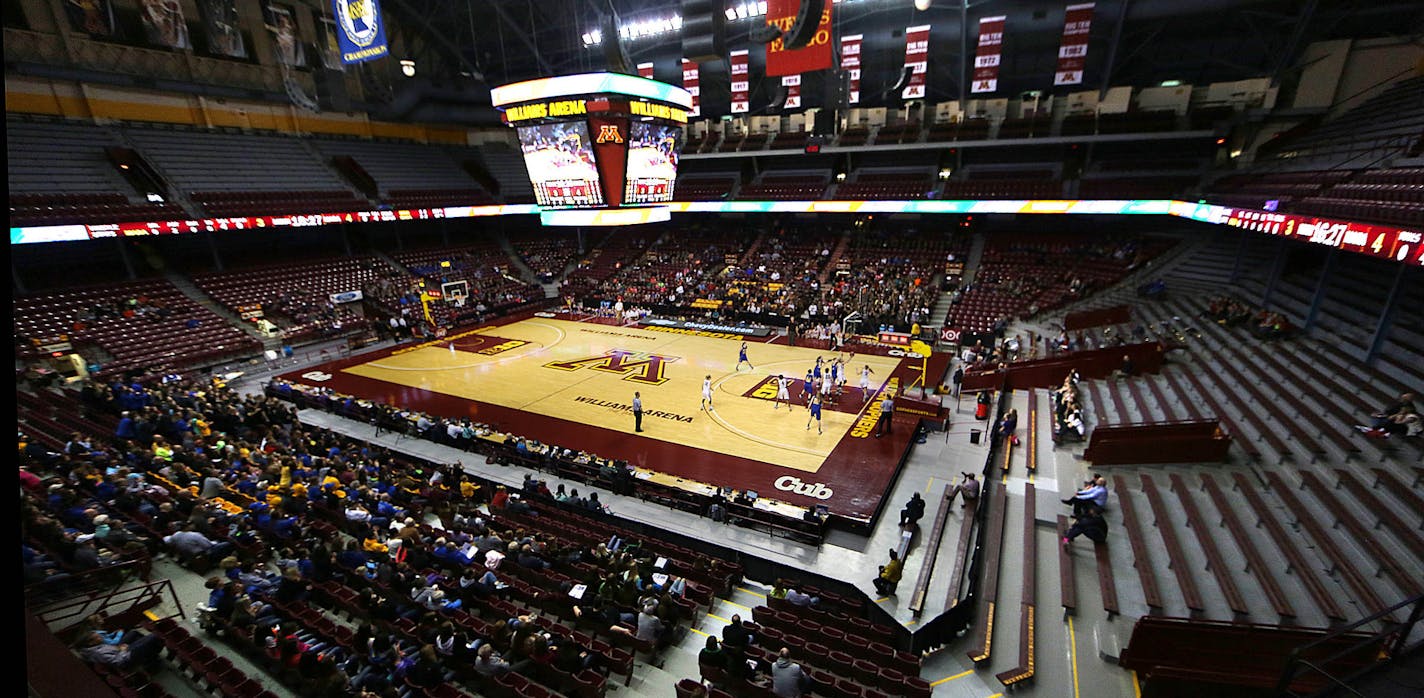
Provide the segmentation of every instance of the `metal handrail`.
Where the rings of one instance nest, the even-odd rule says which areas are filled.
[[[1405,643],[1414,628],[1424,617],[1424,593],[1404,600],[1348,625],[1337,628],[1325,635],[1297,647],[1292,652],[1284,667],[1276,688],[1276,695],[1300,696],[1289,688],[1301,672],[1300,667],[1304,666],[1356,694],[1361,695],[1349,687],[1345,682],[1379,669],[1424,646],[1424,639],[1408,647]],[[1331,655],[1317,660],[1327,663],[1374,643],[1393,637],[1382,661],[1363,667],[1341,677],[1337,677],[1311,662],[1301,658],[1302,654],[1319,645],[1333,640],[1358,628],[1390,617],[1397,611],[1412,604],[1413,608],[1407,621],[1402,624],[1387,622],[1382,629]],[[1317,691],[1314,695],[1320,695],[1324,691]]]

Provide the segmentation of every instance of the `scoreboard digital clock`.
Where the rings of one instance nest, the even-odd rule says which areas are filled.
[[[493,105],[502,110],[504,123],[516,128],[525,164],[540,208],[546,212],[571,209],[604,210],[654,206],[672,201],[685,126],[692,101],[688,91],[646,78],[614,73],[594,73],[533,80],[494,88],[491,94]],[[625,224],[631,220],[666,220],[665,209],[656,215],[542,216],[546,224]]]

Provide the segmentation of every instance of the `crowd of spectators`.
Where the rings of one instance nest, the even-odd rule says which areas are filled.
[[[1053,410],[1053,435],[1056,442],[1065,439],[1081,441],[1087,438],[1080,399],[1079,384],[1079,373],[1074,369],[1065,378],[1062,384],[1050,392]]]
[[[1215,296],[1208,301],[1207,309],[1203,313],[1203,317],[1224,327],[1246,327],[1255,336],[1263,340],[1271,340],[1285,337],[1293,333],[1295,328],[1282,314],[1259,307],[1254,307],[1228,296]]]

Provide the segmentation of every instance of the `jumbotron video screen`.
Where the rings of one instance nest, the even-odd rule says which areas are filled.
[[[624,202],[632,204],[664,203],[672,200],[678,165],[678,159],[683,139],[683,129],[675,126],[636,122],[630,124]]]
[[[539,205],[543,207],[600,206],[604,204],[599,174],[585,122],[580,121],[520,127],[518,133],[527,170]]]

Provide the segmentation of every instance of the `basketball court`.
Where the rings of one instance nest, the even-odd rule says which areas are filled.
[[[445,338],[338,361],[284,378],[447,417],[464,417],[540,441],[628,461],[640,467],[713,485],[757,491],[760,495],[804,506],[824,503],[835,513],[862,520],[872,517],[907,448],[915,417],[903,414],[895,431],[884,439],[873,436],[881,391],[909,383],[918,372],[920,361],[888,356],[847,354],[846,385],[823,409],[819,434],[802,396],[803,378],[821,357],[827,370],[835,352],[748,340],[748,358],[755,367],[737,366],[741,335],[614,325],[593,321],[537,316],[460,332]],[[777,375],[787,376],[792,406],[776,404]],[[633,393],[640,393],[643,407],[642,433],[634,433]],[[869,403],[859,388],[859,369],[868,365],[872,371]],[[702,385],[711,376],[712,409],[702,408]]]

